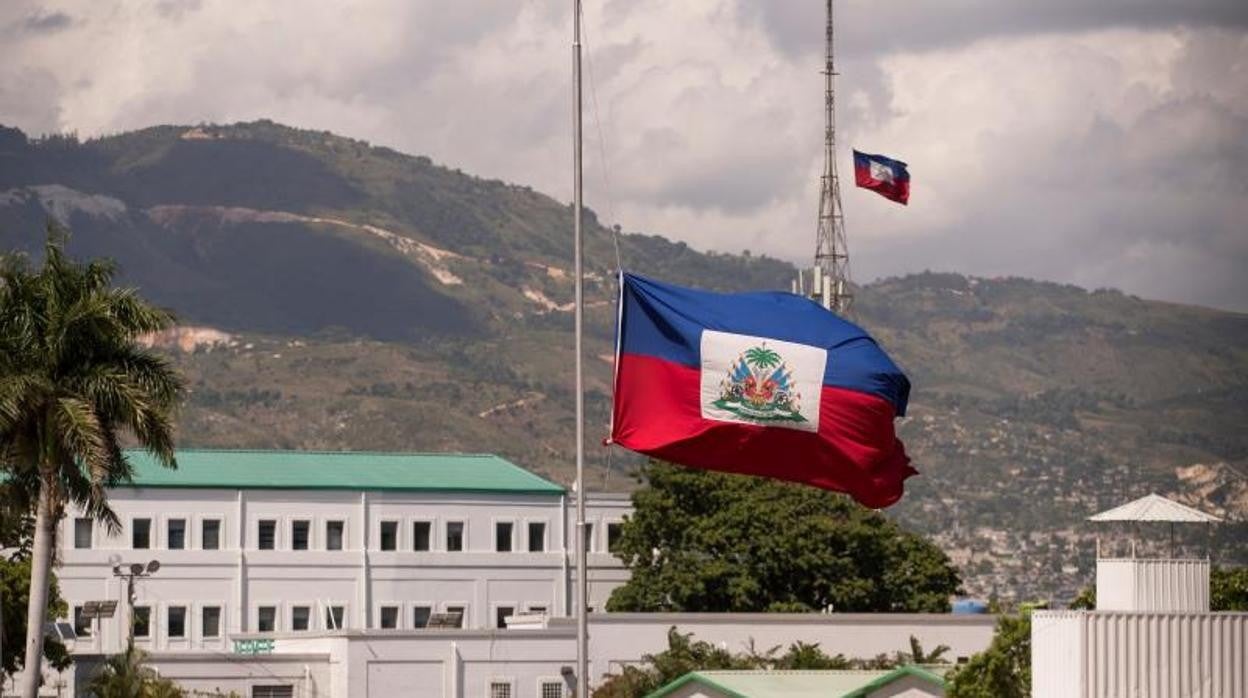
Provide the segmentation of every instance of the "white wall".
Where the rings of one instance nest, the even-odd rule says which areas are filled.
[[[253,490],[146,488],[117,488],[109,497],[122,522],[121,530],[111,535],[94,524],[90,549],[75,549],[75,512],[69,513],[61,524],[61,592],[72,608],[90,600],[121,600],[116,617],[99,622],[99,633],[75,643],[79,652],[115,652],[123,647],[127,619],[125,582],[114,575],[112,566],[160,560],[160,571],[135,583],[136,605],[152,607],[152,634],[136,641],[147,651],[221,651],[231,634],[256,630],[259,607],[275,606],[277,631],[289,630],[294,607],[310,607],[312,629],[326,628],[325,607],[342,606],[347,628],[379,627],[381,607],[398,606],[398,629],[412,629],[415,608],[427,606],[437,613],[453,606],[466,607],[465,627],[492,628],[500,606],[521,611],[539,608],[550,614],[566,613],[573,561],[567,519],[571,510],[560,496],[501,493],[360,492],[340,490]],[[591,606],[602,609],[611,591],[628,577],[619,561],[607,553],[607,524],[620,521],[629,508],[627,498],[607,496],[600,503],[595,495],[587,504],[595,542],[590,562]],[[201,610],[205,605],[222,608],[221,635],[215,639],[202,637]],[[221,520],[220,550],[203,550],[201,529],[204,519]],[[326,550],[326,522],[345,521],[345,550]],[[167,622],[170,607],[187,608],[186,637],[169,637]],[[186,549],[169,550],[167,528],[170,519],[186,520]],[[151,549],[132,549],[134,520],[151,519]],[[431,551],[412,551],[414,522],[431,522]],[[447,552],[446,533],[448,522],[464,523],[464,551]],[[275,550],[258,550],[258,533],[261,520],[276,521]],[[292,550],[292,522],[310,521],[309,550]],[[496,523],[513,523],[512,552],[496,552]],[[381,522],[397,522],[397,550],[381,550]],[[529,552],[529,523],[544,524],[542,552]]]

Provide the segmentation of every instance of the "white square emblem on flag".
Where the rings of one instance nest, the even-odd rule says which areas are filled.
[[[888,166],[882,163],[877,162],[873,160],[869,164],[869,171],[871,178],[877,181],[885,183],[893,183],[894,179],[893,170]]]
[[[827,357],[827,349],[768,338],[703,329],[700,340],[701,370],[701,413],[703,418],[711,420],[787,428],[813,432],[818,431],[820,402]]]

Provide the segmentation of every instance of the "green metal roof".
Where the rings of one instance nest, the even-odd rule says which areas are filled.
[[[696,682],[732,698],[860,698],[894,681],[907,676],[915,676],[943,688],[946,684],[941,676],[916,666],[904,666],[889,670],[796,670],[776,671],[754,670],[732,671],[697,671],[689,673],[651,693],[647,698],[660,698],[671,694],[681,687]]]
[[[565,491],[562,486],[538,476],[498,456],[485,454],[447,454],[181,449],[176,454],[178,469],[166,468],[144,450],[127,450],[126,454],[134,469],[133,482],[128,487],[177,488],[358,490],[484,492],[560,495]]]

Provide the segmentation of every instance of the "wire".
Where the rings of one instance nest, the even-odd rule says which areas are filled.
[[[603,182],[605,196],[607,200],[607,219],[614,222],[616,220],[614,200],[607,162],[607,153],[604,133],[596,88],[596,83],[589,37],[588,32],[585,28],[588,24],[584,19],[584,10],[582,5],[581,11],[582,19],[582,40],[589,78],[591,102],[600,155],[600,169]],[[613,223],[610,227],[617,271],[622,269],[622,260],[619,242],[619,226]]]

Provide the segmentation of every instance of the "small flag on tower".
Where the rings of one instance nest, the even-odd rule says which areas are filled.
[[[886,198],[904,205],[908,203],[910,180],[906,163],[880,155],[863,153],[853,150],[856,185],[860,187],[872,190]]]
[[[622,279],[617,344],[612,441],[631,450],[689,467],[776,478],[847,493],[863,504],[877,508],[891,505],[902,496],[904,480],[915,473],[894,430],[894,418],[905,414],[910,381],[867,333],[806,298],[781,292],[723,294],[679,287],[625,273]]]

